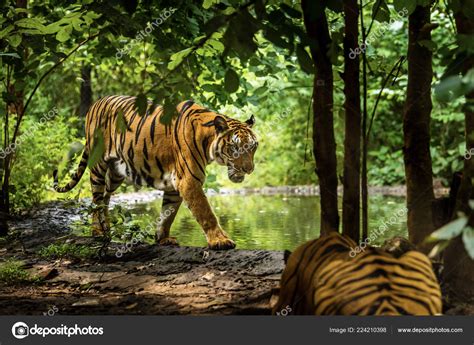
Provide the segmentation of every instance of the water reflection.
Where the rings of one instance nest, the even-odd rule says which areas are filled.
[[[273,196],[253,195],[226,195],[209,197],[210,202],[217,215],[222,226],[235,242],[240,249],[264,249],[281,250],[286,249],[293,250],[300,244],[319,235],[319,218],[320,212],[318,196]],[[206,246],[206,241],[202,231],[189,210],[183,205],[180,209],[171,230],[171,235],[176,237],[182,246]],[[404,198],[373,196],[370,201],[369,220],[370,227],[374,229],[387,222],[395,214],[404,207]],[[147,204],[135,204],[129,210],[132,214],[133,223],[144,229],[148,223],[156,219],[159,215],[161,204],[161,199]],[[397,217],[395,224],[389,224],[383,234],[375,240],[375,244],[381,244],[386,239],[397,235],[406,236],[406,217]]]

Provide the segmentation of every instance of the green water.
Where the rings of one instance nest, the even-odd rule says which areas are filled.
[[[209,201],[223,228],[236,243],[239,249],[248,249],[293,250],[300,244],[319,235],[320,212],[318,196],[295,196],[225,195],[209,197]],[[377,229],[385,222],[391,222],[372,243],[381,244],[387,238],[399,235],[406,236],[406,217],[396,215],[404,206],[404,198],[382,197],[370,197],[369,224],[371,229]],[[206,246],[205,236],[189,210],[182,204],[171,230],[171,236],[176,237],[181,245],[188,246]],[[153,202],[145,204],[135,204],[128,209],[132,215],[133,223],[143,229],[151,222],[158,218],[161,205],[161,198]],[[124,234],[115,236],[117,240],[124,239]]]

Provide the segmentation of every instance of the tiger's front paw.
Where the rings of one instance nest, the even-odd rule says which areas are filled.
[[[173,237],[167,237],[163,238],[158,241],[158,245],[169,246],[179,246],[177,239]]]
[[[208,248],[212,250],[223,250],[234,249],[236,246],[235,242],[229,238],[224,238],[220,239],[217,239],[213,241],[209,241],[208,244]]]

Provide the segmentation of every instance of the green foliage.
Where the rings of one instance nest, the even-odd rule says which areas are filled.
[[[27,132],[41,119],[41,111],[57,107],[61,116],[41,127],[21,145],[14,160],[12,202],[17,210],[59,196],[50,190],[51,173],[59,164],[62,183],[76,169],[80,154],[76,143],[83,140],[83,119],[74,114],[79,101],[80,69],[83,64],[93,66],[92,85],[95,99],[102,95],[113,94],[137,95],[136,109],[142,115],[146,114],[148,98],[164,106],[164,114],[159,121],[168,125],[176,114],[176,105],[183,100],[192,99],[212,109],[242,120],[255,113],[257,120],[255,127],[260,143],[256,156],[256,170],[241,186],[256,187],[271,185],[316,183],[311,137],[312,123],[307,117],[312,91],[314,65],[309,52],[311,42],[306,35],[299,3],[256,2],[211,1],[178,2],[170,9],[167,2],[155,1],[153,6],[130,6],[122,2],[105,3],[89,1],[60,5],[52,3],[31,3],[26,11],[15,9],[12,2],[3,7],[0,23],[0,38],[5,38],[0,60],[3,70],[11,69],[13,84],[28,95],[40,76],[81,42],[97,32],[101,35],[83,46],[46,78],[33,99],[21,126],[20,133]],[[368,37],[367,57],[369,64],[368,93],[369,115],[378,95],[382,93],[369,139],[369,183],[373,185],[404,184],[402,118],[406,85],[406,65],[402,65],[397,75],[382,92],[381,82],[407,48],[407,20],[417,4],[426,5],[426,1],[397,0],[392,2],[375,0],[368,3],[363,22],[373,24]],[[463,95],[472,88],[472,72],[463,78],[455,67],[464,56],[473,52],[472,37],[456,34],[447,14],[448,10],[461,11],[467,15],[471,13],[469,5],[456,1],[434,5],[432,14],[440,28],[432,30],[432,40],[421,44],[431,47],[434,55],[435,93],[432,116],[432,154],[434,175],[446,181],[462,166],[463,144]],[[338,173],[342,174],[344,119],[342,44],[343,35],[342,0],[326,2],[331,38],[330,57],[334,64],[334,93],[335,134],[337,143]],[[226,169],[213,165],[208,168],[208,188],[236,187],[228,181]],[[82,179],[75,195],[90,195],[87,174]],[[7,91],[1,83],[2,108],[18,96]],[[93,165],[103,149],[99,137],[88,164]],[[119,114],[116,124],[118,132],[126,130],[126,123]],[[10,137],[14,127],[10,121]]]
[[[51,244],[47,246],[41,248],[38,253],[42,258],[51,259],[74,258],[81,259],[88,259],[97,256],[97,249],[92,248],[86,245],[81,245],[70,243],[61,243],[57,244]]]
[[[432,255],[436,254],[446,248],[450,241],[456,237],[461,236],[464,246],[469,256],[474,260],[474,228],[468,224],[468,217],[462,214],[460,217],[450,222],[431,234],[427,240],[429,242],[439,242],[433,249]],[[474,210],[474,200],[470,200],[469,204],[472,210]]]
[[[43,124],[38,123],[32,117],[25,120],[22,135],[18,138],[22,140],[16,151],[16,161],[12,173],[12,178],[11,182],[13,189],[11,200],[16,209],[26,208],[45,200],[52,192],[52,171],[58,168],[58,158],[63,157],[65,153],[64,148],[72,142],[79,139],[76,138],[77,130],[73,129],[77,119],[75,118],[67,118],[62,115],[64,111],[59,111],[58,115]],[[75,165],[73,169],[78,168]]]
[[[28,271],[23,268],[23,262],[12,259],[8,259],[0,263],[0,284],[11,285],[26,283],[30,283],[36,281],[37,279],[36,277],[32,277]]]

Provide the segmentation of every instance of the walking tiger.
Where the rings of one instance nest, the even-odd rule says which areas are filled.
[[[90,108],[86,116],[86,145],[79,165],[70,182],[62,188],[58,186],[57,170],[53,173],[55,191],[63,193],[69,191],[77,185],[87,167],[89,157],[98,133],[102,132],[104,148],[102,156],[90,170],[90,180],[92,188],[93,203],[97,206],[93,214],[93,235],[102,235],[108,232],[110,228],[107,210],[111,195],[125,179],[137,185],[144,185],[164,191],[161,214],[168,214],[159,224],[156,234],[156,243],[163,245],[177,244],[176,238],[170,236],[170,228],[183,199],[201,226],[206,236],[209,248],[218,250],[235,248],[235,244],[223,230],[211,208],[203,189],[206,174],[204,168],[213,161],[228,168],[228,177],[233,182],[242,182],[246,174],[250,174],[254,169],[254,155],[258,145],[257,138],[252,130],[255,120],[253,115],[244,123],[205,108],[191,101],[184,101],[177,106],[178,116],[172,120],[171,126],[167,127],[159,121],[164,109],[148,101],[146,115],[140,117],[135,106],[136,97],[124,96],[108,96],[97,101]],[[121,131],[117,130],[117,121],[125,121],[126,130]]]

